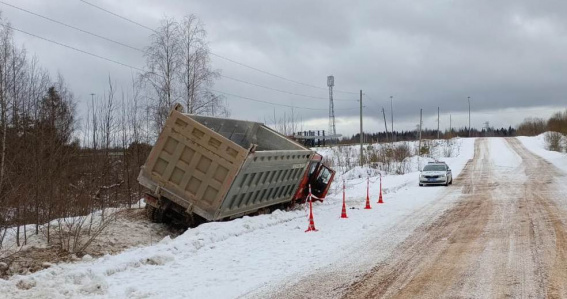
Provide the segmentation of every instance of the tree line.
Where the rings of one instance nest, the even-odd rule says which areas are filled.
[[[507,137],[516,135],[516,129],[511,126],[507,128],[483,128],[481,131],[475,128],[471,128],[470,133],[468,127],[465,127],[439,132],[439,137],[442,139],[447,139],[457,137],[470,137],[483,137]],[[412,131],[377,132],[373,133],[364,133],[363,138],[364,142],[372,143],[398,141],[411,141],[419,139],[419,131]],[[421,135],[422,139],[436,139],[438,135],[437,130],[427,128],[422,130]],[[351,144],[360,142],[360,133],[345,138],[344,136],[340,141],[341,144]]]
[[[567,110],[561,112],[557,112],[547,119],[541,118],[526,118],[518,127],[518,135],[527,136],[535,136],[543,133],[548,131],[557,132],[566,135],[567,133]]]
[[[518,135],[527,136],[536,136],[545,133],[544,140],[548,149],[554,151],[563,152],[567,152],[567,110],[564,111],[556,112],[549,119],[537,118],[526,118],[518,127]]]
[[[118,86],[111,76],[105,78],[108,87],[86,98],[88,112],[80,117],[77,111],[77,98],[61,74],[52,76],[48,70],[41,67],[37,58],[29,55],[24,47],[16,45],[10,24],[0,17],[0,250],[10,227],[16,229],[16,241],[18,246],[26,244],[29,234],[45,234],[48,243],[58,245],[58,240],[53,235],[61,228],[50,222],[54,219],[79,216],[99,211],[104,220],[106,208],[112,207],[131,206],[137,202],[143,192],[136,179],[141,165],[145,162],[154,140],[161,130],[171,107],[176,103],[184,103],[189,113],[209,115],[229,115],[229,110],[224,99],[210,91],[221,72],[212,68],[204,24],[194,14],[179,20],[165,17],[150,38],[145,53],[145,72],[133,76],[129,86]],[[29,224],[34,224],[34,229],[29,230]]]

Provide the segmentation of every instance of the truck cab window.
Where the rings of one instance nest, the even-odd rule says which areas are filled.
[[[321,171],[317,181],[322,184],[327,185],[330,179],[331,175],[330,171],[326,168],[323,168],[322,171]]]
[[[308,176],[311,177],[315,172],[317,168],[318,162],[311,162]]]

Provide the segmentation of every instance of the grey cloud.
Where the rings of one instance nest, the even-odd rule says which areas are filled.
[[[364,100],[367,114],[374,118],[382,106],[389,107],[389,96],[394,95],[396,120],[411,122],[420,106],[432,112],[440,105],[444,112],[464,113],[467,108],[466,97],[471,96],[474,110],[480,112],[492,109],[564,106],[567,89],[563,82],[567,74],[566,3],[562,1],[408,1],[195,1],[170,0],[165,1],[128,1],[91,0],[96,4],[152,27],[157,26],[160,17],[167,15],[179,17],[191,13],[197,14],[206,24],[213,52],[300,81],[325,87],[326,75],[334,74],[337,90],[364,91],[370,97]],[[128,85],[133,71],[24,36],[17,35],[18,40],[25,43],[30,52],[37,53],[43,65],[54,71],[61,71],[77,95],[84,100],[90,92],[102,93],[109,74],[121,85]],[[6,0],[11,3],[140,48],[144,47],[151,32],[92,8],[78,1],[59,1]],[[141,54],[44,21],[1,5],[3,16],[22,29],[142,68],[145,60]],[[296,111],[305,119],[318,119],[321,126],[326,128],[327,102],[290,96],[222,79],[217,84],[216,89],[257,99],[306,107],[321,107],[322,111]],[[248,81],[294,92],[326,97],[327,91],[307,88],[264,75],[213,57],[215,67],[221,68],[224,74]],[[227,97],[235,118],[259,120],[273,115],[273,106]],[[357,102],[336,102],[338,117],[353,118],[358,115]],[[335,98],[357,99],[357,95],[336,92]],[[281,114],[289,108],[276,108]]]

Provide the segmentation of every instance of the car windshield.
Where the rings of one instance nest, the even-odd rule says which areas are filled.
[[[426,165],[423,170],[424,171],[444,171],[446,170],[446,166],[444,165]]]

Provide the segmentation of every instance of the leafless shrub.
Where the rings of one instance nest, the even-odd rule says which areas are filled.
[[[453,157],[458,155],[458,152],[455,152],[455,140],[453,139],[446,139],[443,144],[441,144],[443,147],[443,157]]]
[[[411,156],[411,149],[407,143],[403,142],[404,143],[388,144],[381,144],[380,146],[376,147],[371,146],[367,147],[367,151],[366,155],[370,166],[389,173],[402,174],[407,173],[410,169],[410,164],[407,159]]]
[[[425,140],[422,144],[420,149],[419,150],[419,155],[422,156],[429,156],[431,153],[431,143],[427,140]]]
[[[544,137],[544,139],[547,149],[551,150],[552,151],[562,152],[563,150],[563,141],[564,135],[558,132],[547,132]]]
[[[4,240],[6,236],[7,230],[6,226],[5,228],[0,222],[0,250],[2,249]]]
[[[392,150],[393,152],[393,159],[398,162],[401,162],[405,160],[411,156],[411,151],[409,146],[407,143],[403,142],[398,144],[394,146]]]
[[[56,220],[56,223],[54,228],[55,232],[56,245],[66,252],[78,254],[83,253],[92,242],[112,223],[117,219],[118,212],[112,212],[103,218],[101,213],[98,217],[94,214],[65,218]],[[93,218],[98,218],[92,222],[89,220]],[[87,225],[87,223],[91,223],[91,225]]]
[[[331,148],[332,152],[332,155],[330,155],[329,166],[336,168],[341,172],[346,172],[354,168],[359,163],[358,156],[353,153],[353,148],[350,146],[346,146],[338,145],[340,146],[335,146]]]

